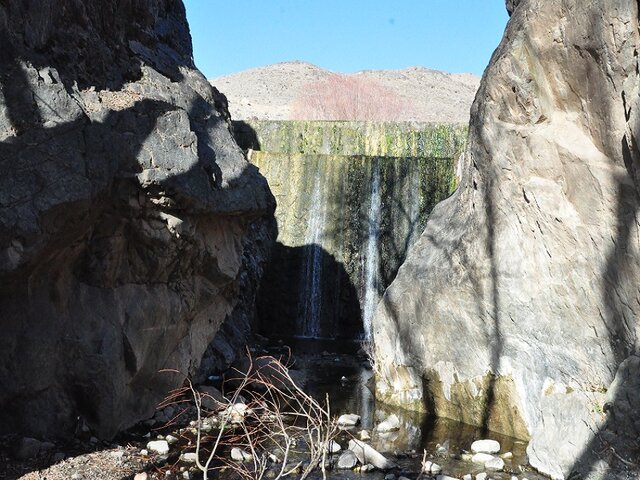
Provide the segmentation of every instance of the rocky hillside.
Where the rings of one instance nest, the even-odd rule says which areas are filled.
[[[250,118],[280,120],[290,119],[292,107],[297,98],[304,93],[308,85],[331,76],[332,72],[304,62],[286,62],[249,70],[226,76],[215,78],[210,80],[213,85],[227,96],[232,119],[237,120]],[[407,104],[406,115],[400,120],[447,123],[468,123],[470,107],[479,84],[479,78],[471,74],[452,74],[418,67],[400,70],[365,71],[353,74],[371,79],[397,93]]]
[[[504,37],[484,76],[472,110],[469,139],[459,191],[435,208],[424,232],[382,300],[374,320],[377,363],[382,373],[377,392],[389,402],[433,408],[439,414],[532,440],[527,448],[531,464],[555,478],[566,478],[572,470],[582,473],[577,478],[638,478],[624,469],[637,468],[640,360],[638,349],[640,290],[639,169],[640,102],[638,2],[634,1],[523,0],[506,2],[513,13]]]
[[[183,376],[158,372],[167,367],[192,375],[222,322],[233,315],[246,316],[252,302],[251,289],[259,276],[275,203],[265,180],[247,160],[232,138],[224,100],[193,65],[190,36],[182,3],[171,0],[105,2],[60,0],[29,8],[25,2],[10,1],[0,4],[0,166],[3,173],[0,183],[0,346],[0,432],[22,432],[49,438],[62,437],[87,426],[104,439],[150,414],[169,389],[182,384]]]

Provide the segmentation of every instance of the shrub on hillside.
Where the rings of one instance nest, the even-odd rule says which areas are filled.
[[[406,113],[407,107],[406,103],[396,92],[361,74],[349,75],[332,74],[325,79],[316,81],[309,84],[294,102],[291,113],[291,119],[302,120],[354,120],[377,121],[397,121]]]

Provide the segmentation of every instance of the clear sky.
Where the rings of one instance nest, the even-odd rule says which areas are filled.
[[[282,61],[303,60],[337,72],[351,72],[368,69],[395,69],[418,66],[458,73],[465,72],[481,75],[500,40],[508,18],[504,0],[184,0],[193,40],[196,66],[209,78]]]

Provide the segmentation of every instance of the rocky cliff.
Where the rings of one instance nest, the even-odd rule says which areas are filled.
[[[264,178],[249,164],[231,136],[225,100],[193,65],[190,37],[182,2],[170,0],[127,0],[116,2],[62,0],[38,2],[37,8],[19,0],[0,4],[0,166],[0,318],[0,429],[53,437],[65,436],[86,423],[105,439],[153,412],[156,402],[184,379],[158,370],[168,367],[192,375],[225,317],[247,315],[240,298],[253,299],[250,290],[261,270],[260,243],[269,242],[269,222],[275,205]]]
[[[613,478],[623,470],[637,468],[639,417],[638,397],[638,315],[640,311],[639,153],[637,146],[639,124],[638,5],[635,1],[520,0],[507,2],[512,18],[484,76],[474,104],[460,187],[454,195],[435,208],[425,230],[381,302],[373,322],[379,375],[377,392],[385,401],[434,410],[439,414],[530,440],[528,451],[531,464],[558,479],[576,470],[584,477]]]

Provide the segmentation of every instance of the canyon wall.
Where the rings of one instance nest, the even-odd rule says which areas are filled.
[[[380,295],[393,279],[411,244],[418,238],[434,205],[451,194],[455,186],[455,165],[466,140],[467,129],[459,126],[416,123],[322,122],[318,121],[254,121],[234,123],[235,136],[242,147],[252,149],[251,160],[267,178],[277,200],[278,240],[264,277],[258,298],[259,327],[264,334],[287,336],[358,338],[370,332],[370,321]]]
[[[0,166],[0,329],[0,431],[52,437],[65,437],[86,424],[104,439],[152,414],[158,401],[172,388],[182,384],[183,376],[158,371],[172,369],[195,375],[202,357],[225,318],[250,316],[257,282],[271,238],[274,200],[262,175],[248,162],[231,135],[225,98],[212,88],[193,63],[190,37],[182,2],[166,0],[106,2],[65,0],[39,2],[36,8],[15,0],[0,4]]]
[[[378,375],[377,393],[383,401],[419,408],[529,440],[528,454],[532,465],[555,478],[566,478],[573,470],[585,478],[636,478],[627,470],[636,468],[640,426],[638,334],[640,305],[639,157],[639,36],[638,3],[630,0],[522,0],[507,2],[511,15],[504,37],[485,72],[472,111],[468,144],[463,162],[461,183],[455,194],[435,208],[424,231],[380,303],[373,322]]]

